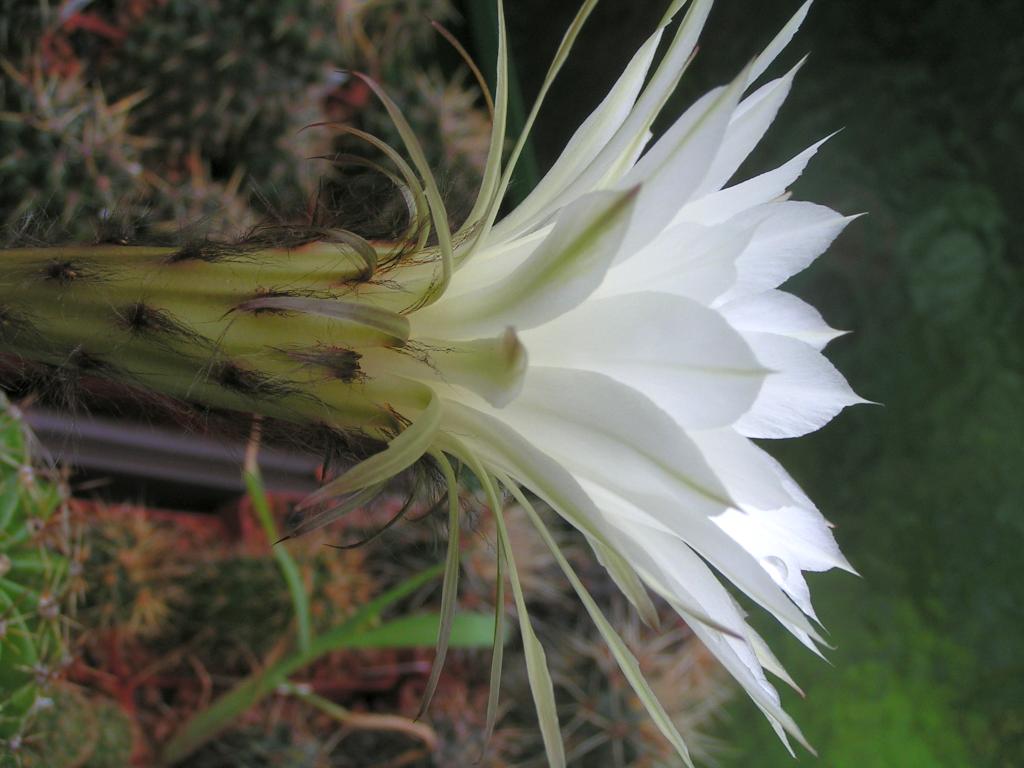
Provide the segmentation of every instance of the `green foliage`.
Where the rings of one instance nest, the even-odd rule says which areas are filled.
[[[789,696],[788,707],[826,763],[833,768],[956,768],[977,764],[966,732],[983,724],[978,715],[961,712],[962,686],[969,682],[975,663],[968,651],[927,624],[913,601],[831,576],[816,585],[821,617],[840,648],[827,654],[831,665],[809,657],[804,649],[786,640],[784,633],[768,627],[774,647],[784,649],[779,658],[807,691],[807,699]],[[790,756],[770,743],[775,735],[760,727],[755,709],[746,702],[737,702],[743,714],[727,726],[727,740],[734,749],[735,758],[728,765],[747,766],[745,756],[761,749],[759,767],[780,768],[793,764]]]

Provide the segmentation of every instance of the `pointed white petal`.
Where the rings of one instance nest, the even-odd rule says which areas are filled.
[[[755,653],[758,660],[764,669],[782,680],[803,697],[804,693],[781,663],[761,636],[750,627],[747,633],[747,639]]]
[[[660,27],[637,52],[604,100],[575,132],[558,159],[524,201],[493,229],[491,239],[497,243],[516,236],[552,214],[552,206],[565,189],[594,159],[630,114],[648,72],[663,31]]]
[[[810,7],[812,0],[807,0],[798,10],[755,61],[750,73],[750,82],[752,83],[760,77],[788,45],[805,19]]]
[[[599,374],[563,369],[531,368],[520,396],[511,405],[492,413],[571,473],[608,521],[629,537],[635,525],[658,530],[666,536],[682,539],[742,590],[783,622],[803,634],[815,632],[755,558],[711,520],[724,513],[730,504],[721,485],[686,434],[640,394]]]
[[[643,395],[601,374],[587,371],[531,366],[520,396],[494,415],[508,423],[540,449],[577,475],[599,481],[615,472],[615,487],[665,494],[706,515],[718,514],[731,504],[726,491],[684,431]]]
[[[611,552],[623,557],[630,565],[637,567],[636,552],[627,551],[617,529],[611,524],[573,477],[565,468],[535,447],[515,430],[493,416],[454,400],[446,400],[444,423],[447,434],[458,435],[489,466],[508,476],[541,498],[577,529],[599,541]],[[691,618],[736,635],[740,628],[728,626],[725,618],[706,614],[697,603],[690,600],[687,592],[676,595],[676,606]],[[457,447],[452,454],[461,455]]]
[[[686,504],[650,493],[620,492],[614,487],[619,476],[605,469],[606,480],[581,477],[576,466],[568,464],[569,469],[580,478],[581,485],[609,521],[620,529],[622,537],[640,537],[646,547],[651,545],[651,530],[667,539],[675,538],[683,542],[712,565],[726,578],[769,612],[803,642],[818,636],[798,607],[784,594],[785,585],[778,583],[774,574],[738,541],[714,521],[710,520]]]
[[[637,210],[623,243],[619,260],[627,258],[654,239],[676,216],[697,190],[718,151],[745,84],[745,71],[728,86],[708,93],[687,110],[620,181],[619,189],[641,184]]]
[[[552,322],[522,334],[532,365],[575,368],[604,374],[643,393],[682,426],[696,428],[708,428],[732,423],[754,403],[766,373],[739,335],[719,314],[688,299],[659,293],[638,293],[589,301]]]
[[[522,128],[510,152],[496,192],[493,205],[486,213],[480,222],[477,237],[482,242],[488,241],[518,161],[529,137],[534,124],[551,86],[565,62],[586,21],[596,6],[599,0],[584,0],[558,47],[532,106],[524,121]]]
[[[800,503],[788,490],[783,480],[779,475],[777,462],[762,449],[730,427],[720,429],[692,431],[688,433],[716,475],[720,478],[731,498],[741,505],[751,505],[768,508],[785,506]]]
[[[552,204],[556,208],[567,203],[592,190],[616,183],[620,177],[610,172],[626,173],[631,166],[623,162],[625,158],[636,157],[648,139],[651,126],[678,83],[693,53],[697,40],[712,6],[713,0],[693,0],[691,5],[670,46],[628,117],[594,159],[560,195]],[[679,5],[677,2],[662,21],[661,26],[665,26]]]
[[[737,261],[738,278],[736,286],[718,300],[723,303],[743,296],[777,287],[790,277],[805,269],[825,250],[854,217],[843,216],[826,207],[806,202],[786,201],[765,206],[771,214],[761,220],[748,247]]]
[[[587,542],[591,547],[597,559],[605,569],[616,585],[637,611],[643,621],[650,627],[657,627],[659,623],[658,613],[647,591],[646,587],[634,569],[623,557],[592,537],[586,536]]]
[[[681,540],[642,525],[631,525],[623,518],[618,518],[618,526],[612,520],[609,525],[623,554],[641,575],[650,588],[671,604],[692,626],[701,625],[707,628],[701,616],[713,616],[718,625],[729,629],[728,633],[713,630],[721,637],[735,640],[740,646],[744,646],[747,625],[728,593],[708,566]]]
[[[745,332],[764,332],[792,337],[821,350],[832,340],[844,334],[828,325],[816,309],[795,296],[779,290],[774,289],[736,299],[717,308],[735,329]]]
[[[844,378],[825,357],[812,346],[788,337],[765,333],[748,333],[743,336],[750,344],[761,363],[774,372],[767,377],[751,410],[734,424],[737,431],[749,437],[772,438],[796,437],[819,429],[847,406],[867,402],[855,394]]]
[[[652,587],[676,608],[708,649],[736,679],[773,725],[786,732],[811,749],[794,721],[783,711],[778,693],[768,681],[755,651],[747,639],[748,628],[734,601],[708,568],[684,544],[655,534],[645,536],[642,532],[637,535],[644,537],[641,543],[624,543],[627,555],[644,573]],[[720,618],[729,625],[744,628],[740,636],[726,634],[695,621],[682,609],[677,600],[678,595],[685,595],[689,601],[697,601],[702,610]]]
[[[835,567],[857,575],[856,571],[838,549],[831,532],[833,527],[821,514],[813,503],[780,463],[766,452],[761,451],[766,461],[770,463],[784,489],[795,502],[784,506],[785,511],[773,511],[769,509],[763,516],[763,522],[766,526],[770,520],[775,519],[776,535],[784,537],[788,525],[792,523],[794,536],[787,544],[795,550],[802,570],[824,571]],[[752,503],[742,505],[748,511],[758,505]]]
[[[450,301],[458,297],[504,280],[525,262],[552,231],[554,224],[549,224],[530,233],[502,243],[490,244],[478,250],[472,259],[463,261],[460,268],[454,275],[444,300]]]
[[[744,511],[730,510],[714,521],[750,553],[759,559],[765,569],[773,578],[810,617],[815,616],[810,600],[810,592],[802,574],[803,571],[825,571],[835,567],[853,571],[839,550],[828,524],[816,510],[793,506],[769,510],[746,507]]]
[[[765,716],[789,751],[793,753],[785,734],[791,735],[810,752],[815,753],[794,720],[783,710],[778,692],[768,681],[756,653],[746,640],[740,641],[709,628],[696,624],[690,625],[697,636],[739,683]]]
[[[826,137],[778,168],[722,190],[696,199],[685,206],[676,218],[676,222],[688,221],[708,225],[726,221],[747,210],[774,200],[783,195],[791,184],[800,176],[807,164],[817,151],[830,137]]]
[[[694,195],[699,197],[718,190],[727,182],[757,145],[769,128],[790,91],[793,79],[803,61],[784,76],[767,84],[739,104],[729,124],[724,138],[711,166]]]

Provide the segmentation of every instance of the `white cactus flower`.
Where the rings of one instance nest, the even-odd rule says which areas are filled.
[[[506,32],[501,21],[492,138],[478,199],[465,224],[453,233],[426,156],[396,104],[368,77],[404,140],[406,157],[371,135],[348,129],[385,153],[393,169],[379,168],[407,197],[412,220],[404,243],[372,243],[347,231],[313,229],[289,245],[188,245],[179,248],[108,246],[9,249],[0,254],[5,349],[73,376],[88,372],[206,407],[242,411],[388,444],[307,498],[293,535],[324,524],[371,498],[394,476],[427,457],[447,479],[450,523],[438,654],[426,699],[436,686],[454,613],[459,567],[459,496],[452,458],[476,475],[494,512],[499,536],[498,567],[512,587],[548,760],[555,767],[565,762],[545,656],[532,629],[500,507],[505,490],[525,508],[659,728],[689,764],[686,745],[641,675],[637,663],[564,559],[530,501],[538,497],[581,532],[618,586],[648,620],[655,614],[648,588],[673,607],[756,702],[783,739],[804,740],[765,673],[790,679],[738,609],[723,579],[764,608],[813,651],[820,640],[803,572],[850,569],[821,514],[780,466],[750,439],[794,437],[818,429],[846,406],[861,402],[820,351],[836,334],[813,308],[778,288],[822,252],[851,219],[786,194],[820,144],[776,169],[734,184],[729,181],[774,120],[797,70],[761,85],[759,79],[790,40],[807,12],[807,4],[736,80],[701,97],[653,144],[650,130],[691,59],[712,0],[692,0],[660,63],[653,62],[665,29],[687,1],[677,0],[532,193],[501,221],[497,214],[526,136],[550,85],[597,0],[585,0],[555,58],[520,140],[503,161],[508,89]],[[502,646],[496,641],[488,722],[493,728]],[[496,639],[501,637],[503,577],[499,581]]]
[[[787,192],[821,143],[776,169],[736,184],[728,182],[774,120],[799,67],[761,86],[757,81],[792,37],[809,9],[805,4],[766,49],[730,83],[701,98],[651,145],[651,125],[690,61],[712,1],[693,0],[662,61],[650,71],[663,31],[685,2],[678,0],[531,194],[500,222],[496,213],[523,141],[502,168],[500,138],[504,132],[506,51],[502,29],[493,145],[477,207],[461,231],[449,234],[434,185],[409,129],[383,93],[425,185],[444,267],[439,281],[434,263],[421,265],[433,283],[420,307],[408,312],[410,339],[433,351],[419,362],[407,360],[403,374],[427,384],[429,402],[387,450],[341,478],[333,491],[364,487],[424,454],[455,457],[477,473],[495,508],[502,486],[528,505],[521,488],[535,494],[585,535],[602,562],[640,611],[651,611],[644,585],[671,604],[747,691],[784,740],[787,734],[806,744],[764,672],[789,677],[751,628],[715,571],[772,614],[811,650],[820,641],[803,572],[849,567],[823,517],[781,466],[750,439],[796,437],[821,427],[847,405],[862,402],[820,351],[836,335],[816,310],[778,287],[820,255],[851,219],[821,206],[788,199]],[[505,540],[502,551],[513,584],[550,762],[564,761],[555,725],[552,695]],[[685,747],[595,605],[587,602],[624,669],[662,729],[685,757]],[[568,33],[542,91],[542,97],[594,2],[587,2]]]

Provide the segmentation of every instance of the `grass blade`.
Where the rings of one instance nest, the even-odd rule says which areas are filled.
[[[306,651],[310,647],[312,635],[309,600],[298,566],[287,550],[281,546],[272,546],[278,539],[278,535],[258,467],[254,461],[244,474],[246,488],[255,513],[272,548],[272,552],[288,588],[295,616],[298,646],[301,651]]]

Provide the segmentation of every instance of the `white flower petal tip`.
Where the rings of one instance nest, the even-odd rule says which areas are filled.
[[[834,569],[852,571],[824,518],[783,469],[749,438],[792,438],[817,430],[850,405],[865,403],[821,351],[839,335],[814,307],[780,289],[789,278],[809,267],[856,217],[790,198],[789,191],[829,135],[775,169],[744,180],[731,180],[778,116],[805,58],[781,76],[754,87],[794,36],[811,6],[804,2],[786,25],[734,80],[700,98],[648,147],[652,127],[691,61],[712,0],[677,0],[530,195],[502,219],[497,215],[524,138],[517,140],[506,163],[502,148],[508,105],[508,49],[504,21],[500,25],[492,139],[477,200],[464,226],[451,233],[421,148],[392,101],[375,89],[398,126],[411,163],[388,151],[416,211],[415,258],[389,268],[388,280],[404,288],[399,302],[381,285],[365,287],[375,311],[343,316],[392,341],[360,352],[367,391],[380,392],[381,409],[394,416],[386,450],[342,475],[326,493],[359,494],[425,455],[443,464],[456,460],[477,476],[491,506],[498,507],[506,489],[528,510],[532,493],[583,534],[611,578],[648,622],[657,620],[649,590],[675,609],[757,704],[790,751],[789,738],[814,752],[785,710],[766,672],[799,689],[749,624],[725,583],[748,596],[815,654],[824,646],[804,573]],[[563,759],[550,676],[528,616],[511,542],[502,534],[499,563],[511,579],[549,761]],[[582,590],[579,594],[650,713],[685,760],[687,754],[611,631]],[[567,34],[540,91],[545,94],[594,3],[586,0]],[[686,6],[685,14],[658,63],[654,63],[667,24]],[[500,677],[500,653],[491,672]]]
[[[780,52],[786,48],[793,38],[809,12],[813,0],[806,1],[769,44],[766,48],[756,59],[750,73],[750,82],[756,81],[774,61]]]

